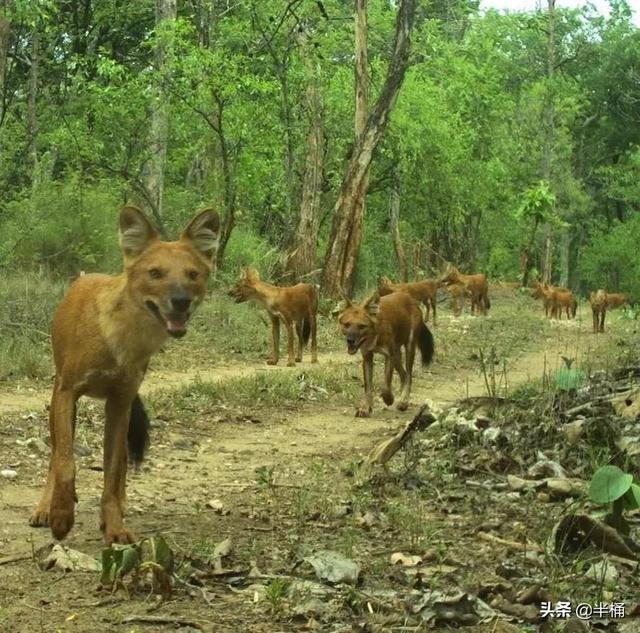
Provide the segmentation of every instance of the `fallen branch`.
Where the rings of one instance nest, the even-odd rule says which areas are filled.
[[[379,444],[373,448],[363,463],[363,468],[371,468],[375,465],[385,465],[398,450],[404,446],[404,445],[414,432],[428,428],[436,419],[434,415],[430,412],[428,405],[424,404],[420,409],[413,419],[397,434],[393,437]]]
[[[2,558],[0,560],[0,565],[10,564],[16,562],[20,562],[25,560],[29,560],[33,558],[32,553],[27,555],[20,555]]]
[[[120,622],[122,624],[135,623],[133,622],[152,624],[169,624],[195,628],[200,630],[204,630],[203,625],[196,621],[183,618],[167,616],[137,615],[131,615],[123,618]]]
[[[526,543],[522,543],[501,538],[491,533],[481,531],[478,533],[478,537],[483,540],[501,545],[519,551],[531,551],[539,553],[544,553],[544,549],[532,542]]]

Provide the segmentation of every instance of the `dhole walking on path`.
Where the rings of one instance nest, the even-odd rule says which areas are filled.
[[[384,386],[381,395],[386,405],[393,405],[394,399],[391,387],[394,368],[398,373],[401,383],[401,395],[396,408],[403,411],[408,408],[412,383],[412,376],[416,347],[420,348],[423,366],[429,364],[433,358],[434,348],[433,336],[425,324],[418,304],[407,293],[393,293],[380,298],[375,294],[361,304],[355,305],[348,301],[338,320],[347,343],[347,352],[352,355],[361,350],[364,385],[364,394],[362,402],[356,413],[356,417],[369,417],[373,407],[373,368],[374,352],[385,355]],[[402,347],[405,347],[405,366],[402,362]]]
[[[593,333],[600,333],[604,332],[604,326],[607,307],[607,294],[603,289],[599,289],[590,293],[590,303],[592,311],[593,323]]]
[[[277,364],[279,359],[279,346],[280,320],[282,320],[287,330],[288,344],[288,366],[295,366],[295,362],[301,362],[304,344],[311,338],[311,363],[317,363],[317,345],[316,338],[318,301],[316,288],[310,284],[302,283],[289,287],[280,287],[261,281],[258,272],[252,268],[243,269],[238,283],[229,291],[229,295],[238,303],[252,301],[266,309],[272,322],[272,356],[266,363],[273,365]],[[294,325],[297,333],[298,343],[297,352],[294,357]]]
[[[52,451],[45,489],[30,519],[31,526],[49,526],[57,539],[63,539],[73,527],[76,498],[73,444],[75,425],[76,401],[83,395],[105,399],[104,474],[100,526],[107,544],[133,542],[133,537],[123,524],[127,465],[128,458],[136,464],[141,461],[148,444],[149,423],[138,395],[138,391],[151,357],[169,337],[182,337],[186,332],[188,321],[194,310],[203,300],[219,233],[219,216],[210,209],[200,212],[188,224],[178,241],[164,242],[142,212],[134,207],[124,207],[119,215],[119,242],[124,258],[124,271],[119,275],[86,274],[79,277],[70,287],[55,313],[52,330],[52,343],[56,371],[49,415]]]
[[[452,284],[462,284],[471,299],[471,314],[479,313],[486,315],[491,306],[488,294],[488,282],[486,276],[482,273],[467,275],[463,274],[454,266],[449,266],[440,280],[443,283],[448,286]]]
[[[394,283],[386,276],[381,279],[378,289],[378,294],[383,297],[393,292],[407,292],[417,303],[423,303],[426,309],[425,320],[428,321],[430,309],[433,315],[433,324],[436,325],[436,307],[437,291],[441,283],[436,280],[427,279],[414,282],[404,283]]]
[[[557,287],[537,282],[531,292],[531,296],[536,299],[542,299],[545,315],[550,318],[561,319],[563,309],[568,319],[575,318],[577,310],[577,301],[571,291],[565,288]]]
[[[618,293],[607,293],[606,298],[607,296],[607,308],[614,309],[621,306],[625,305],[629,302],[627,298],[624,294]]]

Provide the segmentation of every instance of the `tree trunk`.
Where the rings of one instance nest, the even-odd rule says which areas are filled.
[[[236,223],[236,192],[234,168],[224,128],[224,101],[215,93],[213,97],[218,109],[215,114],[216,120],[212,127],[217,134],[220,147],[220,154],[222,163],[225,207],[225,213],[222,222],[218,247],[214,259],[215,272],[222,264],[227,244]]]
[[[553,78],[555,71],[555,0],[547,0],[548,12],[547,66],[547,83],[543,116],[544,128],[544,140],[542,162],[542,173],[545,181],[551,182],[553,174],[553,163],[555,128],[554,93]],[[545,237],[542,276],[543,283],[550,283],[552,278],[554,240],[553,239],[553,227],[547,223],[544,230]]]
[[[33,27],[31,37],[31,47],[27,105],[27,123],[28,145],[27,153],[30,164],[32,177],[31,180],[32,191],[36,190],[39,180],[38,157],[37,146],[38,130],[37,107],[39,83],[39,48],[40,38],[38,20]]]
[[[401,87],[409,63],[410,35],[415,15],[416,0],[400,0],[397,13],[393,53],[380,95],[353,150],[334,209],[334,219],[324,265],[323,289],[328,295],[336,297],[351,293],[353,285],[362,229],[358,204],[366,194],[367,178],[373,152],[385,131],[389,116]]]
[[[562,230],[560,238],[560,257],[559,261],[560,265],[560,274],[559,285],[568,289],[570,281],[569,277],[570,259],[570,249],[571,241],[568,227]]]
[[[168,21],[176,22],[176,0],[156,0],[155,7],[155,22],[156,30],[160,35],[155,51],[155,73],[159,80],[152,103],[149,137],[149,154],[145,172],[145,181],[146,197],[159,228],[163,229],[164,224],[163,219],[164,212],[163,203],[164,186],[169,124],[168,97],[167,92],[164,86],[164,76],[167,71],[168,44],[164,30]]]
[[[2,125],[5,117],[6,87],[5,82],[8,50],[11,31],[9,22],[4,16],[0,15],[0,128]]]
[[[407,260],[402,242],[399,225],[400,207],[400,185],[399,180],[396,175],[390,193],[389,209],[390,217],[390,229],[399,271],[400,271],[400,282],[408,282],[408,267]]]
[[[300,213],[286,267],[288,274],[298,279],[312,272],[316,268],[317,247],[325,152],[325,141],[323,119],[323,107],[320,82],[321,76],[319,64],[314,63],[307,45],[303,44],[303,52],[308,78],[306,93],[306,105],[309,118],[309,128],[307,134],[305,168],[302,186]]]

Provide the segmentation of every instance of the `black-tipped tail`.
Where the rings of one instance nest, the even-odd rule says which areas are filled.
[[[302,333],[303,341],[305,344],[309,341],[311,330],[311,323],[309,318],[305,317],[303,320],[302,327]]]
[[[128,453],[130,462],[137,466],[143,461],[145,454],[150,442],[149,432],[150,428],[150,423],[149,419],[139,395],[136,395],[131,406],[128,434]]]
[[[433,336],[426,324],[422,323],[421,327],[418,334],[418,343],[420,348],[422,359],[422,364],[426,366],[432,362],[434,354],[434,341]]]
[[[486,309],[490,309],[491,307],[491,303],[488,294],[485,296]]]

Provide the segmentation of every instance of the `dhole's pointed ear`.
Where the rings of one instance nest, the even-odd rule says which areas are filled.
[[[121,209],[119,217],[119,243],[125,258],[138,257],[150,244],[158,239],[158,233],[149,220],[139,208],[132,206],[126,206]]]
[[[259,281],[260,277],[258,271],[254,267],[248,267],[243,270],[243,276],[247,281],[252,282]]]
[[[180,239],[191,243],[195,249],[202,253],[208,259],[212,260],[218,247],[219,239],[220,220],[217,212],[210,208],[207,208],[195,215],[184,230],[181,235]]]
[[[376,316],[379,311],[379,304],[380,298],[377,292],[372,295],[364,302],[363,307],[367,312],[371,316]]]

